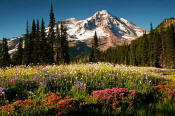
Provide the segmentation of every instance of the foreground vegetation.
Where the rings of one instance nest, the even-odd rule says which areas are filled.
[[[43,115],[87,115],[124,115],[122,116],[131,115],[140,115],[144,116],[149,115],[170,116],[175,113],[174,106],[175,101],[174,97],[175,93],[173,77],[175,79],[173,70],[161,69],[156,68],[136,67],[121,65],[116,65],[105,63],[97,63],[95,64],[80,64],[64,65],[56,66],[58,65],[42,66],[21,66],[5,68],[0,70],[0,114],[4,116],[9,115]]]

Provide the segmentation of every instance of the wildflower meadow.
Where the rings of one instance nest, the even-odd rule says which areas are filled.
[[[10,67],[0,69],[0,115],[5,116],[76,116],[80,115],[95,116],[143,116],[173,116],[175,113],[175,75],[174,70],[166,69],[162,69],[151,67],[138,67],[122,65],[116,65],[108,63],[89,63],[85,64],[55,65],[22,66]]]

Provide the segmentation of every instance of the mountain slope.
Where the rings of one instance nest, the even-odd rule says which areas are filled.
[[[78,21],[77,19],[73,18],[68,19],[62,22],[66,25],[68,30],[67,31],[70,36],[71,39],[80,40],[84,40],[93,37],[95,31],[96,31],[98,36],[101,37],[109,37],[112,35],[113,35],[121,39],[128,40],[132,40],[142,35],[143,35],[143,31],[145,30],[131,23],[125,19],[123,18],[118,18],[111,15],[108,11],[104,10],[97,12],[91,17],[86,19],[87,20],[82,20]]]
[[[99,38],[99,43],[100,47],[99,48],[104,51],[105,50],[111,46],[115,45],[116,44],[121,44],[132,41],[133,40],[143,35],[143,32],[147,30],[145,30],[131,23],[125,19],[123,18],[118,18],[114,16],[111,15],[108,11],[104,10],[97,12],[91,17],[87,18],[88,19],[78,21],[77,19],[73,18],[72,18],[62,21],[58,21],[57,24],[58,24],[61,22],[67,27],[67,30],[69,37],[70,40],[79,40],[86,43],[87,45],[87,46],[91,47],[91,41],[94,35],[95,31],[96,31]],[[46,32],[48,32],[49,28],[46,28]]]

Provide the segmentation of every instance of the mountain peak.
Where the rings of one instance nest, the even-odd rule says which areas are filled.
[[[106,10],[102,10],[97,12],[93,15],[98,17],[101,16],[111,16],[111,14]]]
[[[99,14],[111,14],[106,10],[102,10],[97,12],[101,13]]]
[[[68,20],[71,21],[78,21],[78,19],[77,19],[73,17],[65,20],[68,21]]]

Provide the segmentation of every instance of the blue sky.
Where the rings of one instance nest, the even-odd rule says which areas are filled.
[[[46,25],[48,25],[49,17],[50,5],[51,1],[53,2],[55,15],[56,20],[60,20],[67,19],[67,18],[74,17],[80,20],[80,19],[84,19],[89,17],[93,15],[96,11],[103,10],[107,10],[113,15],[118,17],[122,17],[145,29],[149,30],[150,26],[150,22],[152,22],[154,27],[155,27],[165,18],[174,17],[175,15],[175,0],[0,0],[0,40],[4,37],[9,38],[18,36],[24,33],[25,33],[26,20],[27,22],[27,19],[31,25],[32,19],[37,19],[41,20],[42,16],[44,18]]]

